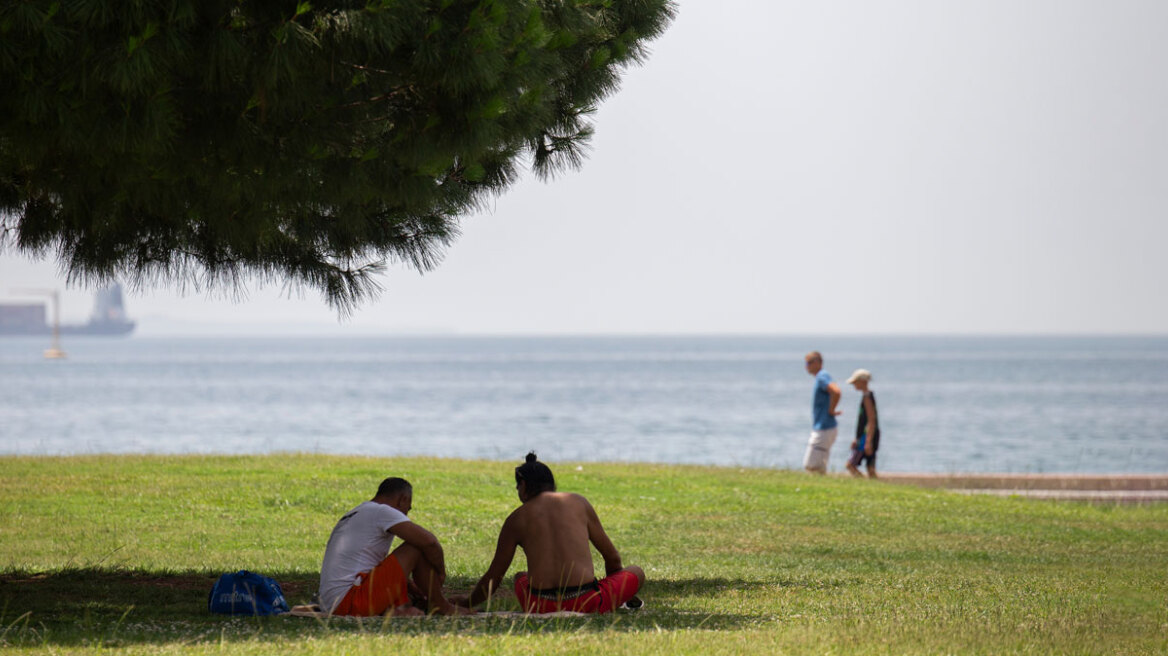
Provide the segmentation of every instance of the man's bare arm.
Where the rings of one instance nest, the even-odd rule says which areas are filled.
[[[836,408],[841,397],[841,392],[837,383],[833,382],[827,385],[827,389],[830,398],[828,411],[831,416],[837,416],[843,413],[841,411],[837,411]]]
[[[396,524],[387,530],[407,543],[419,549],[425,559],[439,575],[441,579],[445,580],[446,572],[444,562],[444,552],[437,538],[431,532],[412,522],[407,521]]]
[[[487,571],[472,591],[468,599],[468,606],[474,607],[488,599],[499,587],[505,574],[512,563],[518,543],[516,530],[510,516],[505,522],[501,530],[498,540],[495,554]]]
[[[588,529],[589,539],[603,558],[605,563],[606,577],[622,569],[622,561],[619,553],[604,530],[597,514],[589,502],[581,496],[584,502],[588,519]]]

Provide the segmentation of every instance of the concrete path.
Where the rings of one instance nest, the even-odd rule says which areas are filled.
[[[889,473],[879,475],[885,482],[948,489],[967,494],[987,494],[999,496],[1015,496],[1040,499],[1075,500],[1102,503],[1145,503],[1168,502],[1168,474],[1137,475],[1051,474],[946,474]]]

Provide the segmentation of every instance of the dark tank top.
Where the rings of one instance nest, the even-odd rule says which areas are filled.
[[[859,417],[857,422],[855,435],[857,440],[864,434],[868,422],[867,411],[863,401],[861,401],[860,408]],[[878,413],[876,405],[876,401],[874,393],[868,392],[872,402],[874,413],[873,422],[875,425],[874,437],[875,443],[879,443],[880,431]]]

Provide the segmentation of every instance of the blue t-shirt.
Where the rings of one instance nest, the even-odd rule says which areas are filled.
[[[830,396],[828,385],[834,381],[826,371],[821,371],[816,375],[812,410],[813,430],[824,430],[837,427],[836,418],[829,412]]]

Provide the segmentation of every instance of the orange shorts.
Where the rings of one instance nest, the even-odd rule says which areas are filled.
[[[336,615],[371,616],[382,615],[388,610],[410,603],[406,575],[395,556],[390,554],[372,570],[359,575],[360,581],[351,588],[332,613]]]

